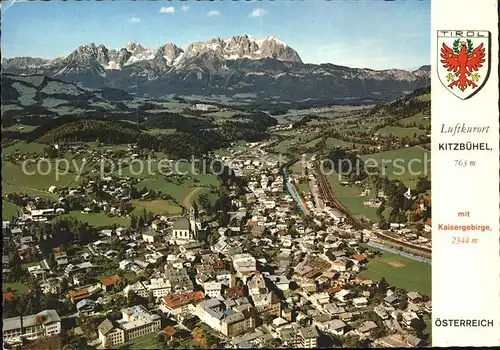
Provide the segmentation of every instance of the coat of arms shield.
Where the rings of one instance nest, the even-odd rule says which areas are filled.
[[[490,70],[490,32],[482,30],[438,30],[437,36],[438,50],[438,55],[437,70],[439,79],[446,89],[462,100],[468,99],[477,93],[485,84],[488,78]]]

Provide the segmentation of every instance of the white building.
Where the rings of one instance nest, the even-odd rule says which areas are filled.
[[[237,274],[244,275],[248,275],[251,273],[255,272],[257,269],[256,263],[256,259],[251,255],[247,253],[243,253],[241,254],[237,254],[233,256],[233,266]]]
[[[145,242],[149,243],[153,243],[157,241],[158,241],[160,236],[155,232],[151,231],[143,233],[142,238]]]
[[[152,293],[154,298],[162,297],[168,295],[172,290],[171,282],[164,278],[152,278],[148,281],[143,282],[139,281],[133,284],[128,285],[124,288],[123,292],[125,296],[131,291],[142,297],[147,298],[149,295],[149,293]]]
[[[172,238],[175,240],[181,240],[185,241],[192,240],[194,237],[192,232],[191,232],[189,220],[186,218],[180,218],[178,219],[177,219],[172,228]]]
[[[367,298],[363,297],[357,297],[359,298],[354,298],[352,301],[353,305],[358,308],[366,307],[368,304],[368,302]]]
[[[190,209],[189,219],[184,217],[177,219],[172,228],[172,239],[178,244],[182,244],[196,239],[198,230],[200,225],[197,223],[194,208]]]
[[[115,322],[105,319],[98,327],[99,338],[104,348],[125,343],[127,341],[147,335],[159,332],[161,328],[161,317],[155,313],[151,313],[144,307],[140,305],[136,305],[122,310],[122,319]]]
[[[51,209],[34,209],[30,211],[30,213],[29,218],[33,220],[34,221],[46,221],[51,218],[55,215],[55,211],[52,207]]]
[[[44,337],[48,337],[60,334],[61,330],[61,320],[56,310],[45,310],[37,314],[26,316],[21,316],[3,319],[3,342],[9,344],[15,344],[21,342],[21,339],[33,340]]]
[[[204,292],[205,290],[205,295],[211,298],[217,298],[221,296],[222,288],[222,283],[218,282],[207,282],[203,284]]]
[[[344,215],[338,210],[333,208],[327,207],[325,207],[324,210],[336,223],[341,223],[345,221],[345,215]]]

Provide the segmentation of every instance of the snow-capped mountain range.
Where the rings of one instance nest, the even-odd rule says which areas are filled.
[[[146,48],[136,42],[129,42],[123,48],[116,50],[107,48],[103,45],[90,44],[80,46],[68,56],[51,59],[45,59],[33,58],[27,67],[23,61],[28,58],[4,59],[3,64],[6,69],[15,66],[21,66],[32,69],[44,69],[52,67],[63,67],[54,75],[64,75],[72,73],[77,73],[88,68],[88,66],[97,63],[103,68],[99,71],[104,75],[106,70],[121,70],[124,66],[128,66],[141,61],[152,61],[158,66],[170,67],[175,66],[189,59],[209,51],[218,52],[225,60],[245,59],[259,59],[272,58],[283,61],[302,62],[297,52],[283,42],[272,36],[267,37],[262,40],[257,40],[252,37],[246,36],[236,36],[226,40],[218,38],[202,42],[196,42],[189,45],[186,51],[172,43],[168,43],[156,49]]]
[[[303,63],[298,53],[287,44],[272,36],[259,40],[247,35],[223,39],[218,38],[207,41],[191,43],[185,50],[169,42],[156,49],[146,48],[135,42],[131,42],[119,49],[109,49],[103,45],[90,44],[81,46],[67,56],[50,59],[23,57],[2,60],[2,71],[15,74],[40,74],[72,82],[77,82],[91,88],[100,88],[105,86],[123,89],[132,93],[159,96],[175,93],[210,94],[215,93],[229,95],[240,93],[250,93],[260,95],[277,95],[287,99],[328,98],[360,98],[385,99],[427,85],[429,80],[429,68],[424,67],[412,72],[401,70],[390,70],[378,71],[367,69],[358,69],[326,64],[316,65]]]

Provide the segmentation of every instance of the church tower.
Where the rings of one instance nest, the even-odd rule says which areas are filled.
[[[196,213],[195,208],[191,207],[189,213],[190,231],[191,229],[191,237],[197,237],[197,232],[196,217]]]

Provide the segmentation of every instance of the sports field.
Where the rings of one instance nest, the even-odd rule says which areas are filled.
[[[420,262],[387,252],[383,251],[381,256],[371,259],[366,266],[366,268],[359,275],[378,282],[383,276],[389,284],[405,290],[408,292],[415,291],[427,296],[431,298],[431,264]]]

